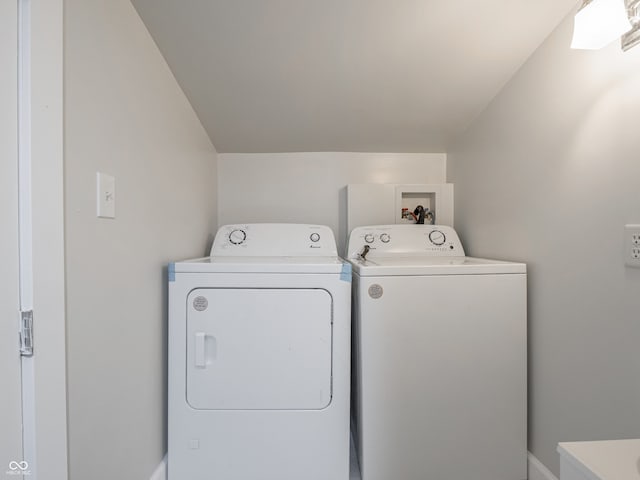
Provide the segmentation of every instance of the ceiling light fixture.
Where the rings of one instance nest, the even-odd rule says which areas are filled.
[[[574,24],[574,33],[571,48],[576,49],[601,49],[633,28],[628,15],[625,0],[583,0],[583,4],[575,15]],[[640,0],[632,0],[637,4]]]
[[[640,44],[640,0],[627,0],[627,9],[628,17],[634,27],[624,34],[621,39],[623,52],[625,51],[639,44]]]

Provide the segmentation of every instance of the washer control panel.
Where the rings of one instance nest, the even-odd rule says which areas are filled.
[[[333,256],[337,256],[337,249],[335,239],[332,231],[328,226],[301,224],[234,224],[220,227],[215,237],[210,256]]]
[[[464,250],[457,234],[453,228],[447,226],[431,225],[382,225],[374,226],[357,227],[351,233],[348,244],[348,258],[358,258],[365,250],[367,259],[378,257],[401,256],[465,256]]]

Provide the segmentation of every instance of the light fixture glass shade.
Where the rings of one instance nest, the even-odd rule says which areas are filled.
[[[571,48],[576,49],[600,49],[620,37],[626,32],[630,30],[632,26],[629,20],[625,4],[625,0],[593,0],[581,8],[575,16],[574,23],[574,33]]]

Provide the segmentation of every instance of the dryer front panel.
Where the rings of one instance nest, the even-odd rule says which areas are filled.
[[[189,405],[195,409],[208,410],[317,410],[327,407],[331,401],[332,317],[332,296],[324,289],[293,289],[201,288],[191,291],[187,298],[186,398]]]

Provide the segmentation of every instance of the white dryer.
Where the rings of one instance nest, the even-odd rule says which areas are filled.
[[[426,225],[391,225],[355,228],[349,237],[348,255],[353,267],[353,354],[352,395],[355,425],[354,433],[363,480],[462,480],[522,480],[527,478],[526,265],[466,257],[456,232],[450,227]]]
[[[168,480],[347,480],[349,475],[349,397],[351,266],[338,257],[333,232],[325,226],[282,224],[224,225],[216,235],[210,257],[171,264],[169,268],[168,453]]]

